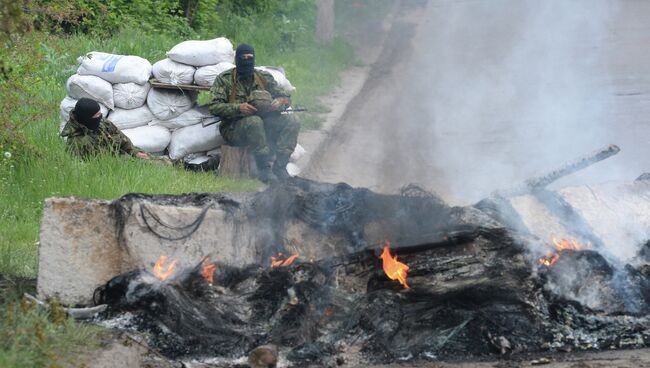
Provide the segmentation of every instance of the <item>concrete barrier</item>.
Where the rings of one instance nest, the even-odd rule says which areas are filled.
[[[160,256],[165,255],[184,266],[195,265],[205,256],[216,262],[239,266],[253,263],[268,266],[272,255],[280,251],[297,254],[304,260],[339,256],[355,250],[355,239],[362,238],[369,246],[380,247],[384,240],[408,243],[434,241],[425,234],[439,234],[451,225],[466,224],[493,227],[502,225],[474,207],[452,209],[432,199],[427,206],[421,206],[429,199],[379,194],[346,186],[305,182],[259,193],[213,193],[172,196],[128,195],[113,202],[73,198],[50,198],[45,201],[40,235],[38,292],[41,298],[57,297],[65,304],[91,304],[94,290],[118,274],[135,269],[151,269]],[[500,219],[503,225],[518,223],[516,230],[528,241],[535,240],[543,245],[550,245],[552,238],[585,238],[622,261],[631,258],[650,235],[650,181],[564,188],[558,191],[519,196],[507,200],[511,215]],[[306,217],[323,211],[322,224]],[[299,210],[306,203],[316,203],[307,215]]]

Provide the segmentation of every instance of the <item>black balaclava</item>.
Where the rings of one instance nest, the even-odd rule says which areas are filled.
[[[235,59],[237,74],[243,77],[249,77],[253,75],[254,71],[255,61],[255,57],[247,59],[242,59],[241,56],[245,54],[251,54],[256,55],[253,47],[247,44],[240,44],[236,50]]]
[[[74,115],[77,121],[81,124],[92,130],[98,130],[101,120],[101,116],[94,118],[92,117],[100,110],[100,106],[97,101],[87,98],[82,98],[77,101],[74,110]]]

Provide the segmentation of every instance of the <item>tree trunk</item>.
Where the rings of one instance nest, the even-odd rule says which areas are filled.
[[[221,158],[218,170],[218,175],[231,178],[249,178],[254,176],[256,168],[254,163],[248,150],[246,147],[239,147],[224,145],[221,146]]]
[[[316,39],[318,43],[325,44],[329,44],[332,42],[334,33],[334,0],[319,0],[318,5],[318,12],[316,26]]]

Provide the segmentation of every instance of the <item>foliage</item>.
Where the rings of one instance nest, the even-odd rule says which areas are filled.
[[[135,27],[144,32],[161,32],[178,33],[186,35],[192,34],[191,30],[181,7],[181,2],[173,0],[116,0],[106,1],[84,0],[32,0],[29,5],[35,27],[46,32],[61,33],[90,33],[102,36],[108,36],[124,28]]]
[[[30,23],[28,19],[25,15],[22,7],[20,1],[4,1],[0,3],[0,32],[3,36],[0,40],[14,34],[20,34],[25,32],[30,29]]]
[[[65,313],[59,304],[51,303],[49,310],[24,302],[14,301],[0,306],[0,367],[57,367],[78,365],[77,354],[88,350],[96,345],[99,337],[102,333],[98,327],[77,324],[65,317]]]
[[[315,0],[130,0],[98,1],[94,0],[31,0],[28,4],[34,25],[40,30],[59,33],[92,33],[105,36],[113,34],[121,29],[136,26],[140,30],[147,32],[159,32],[182,35],[186,37],[213,34],[218,31],[228,31],[241,26],[256,24],[262,20],[270,20],[281,25],[277,30],[283,37],[290,39],[295,36],[301,18],[313,12]]]

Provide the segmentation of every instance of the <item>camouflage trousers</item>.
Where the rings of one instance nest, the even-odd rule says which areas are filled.
[[[300,127],[299,123],[293,115],[284,115],[276,113],[270,116],[261,117],[254,115],[220,125],[220,133],[227,145],[236,146],[245,146],[249,147],[251,153],[258,157],[269,157],[274,154],[279,156],[284,155],[289,156],[295,148]]]

